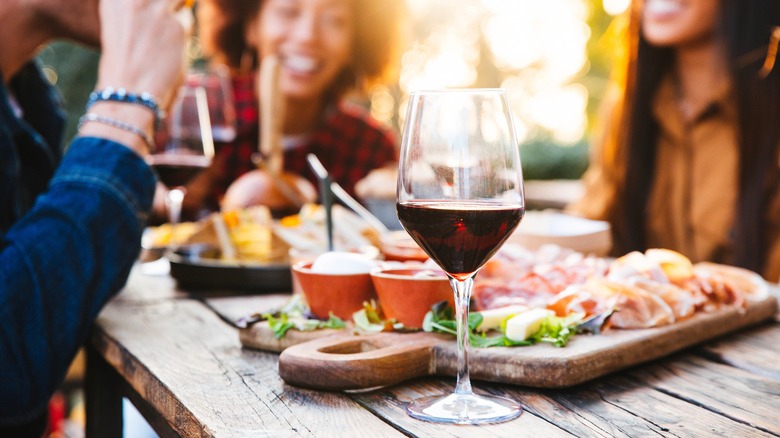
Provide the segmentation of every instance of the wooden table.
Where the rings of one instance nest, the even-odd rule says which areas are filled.
[[[277,376],[278,355],[241,348],[236,329],[219,316],[211,306],[176,289],[169,276],[146,276],[136,267],[125,290],[108,305],[100,315],[88,345],[87,384],[87,437],[121,436],[121,396],[127,396],[161,436],[205,436],[228,437],[265,436],[500,436],[728,436],[780,436],[780,318],[660,360],[568,389],[546,390],[474,382],[477,391],[519,398],[526,410],[519,418],[502,424],[475,426],[443,425],[414,420],[405,413],[405,403],[420,396],[452,391],[453,378],[428,378],[393,387],[360,393],[328,393],[288,386]],[[210,300],[221,308],[221,314],[241,311],[247,313],[274,308],[289,298],[284,295],[261,296]]]

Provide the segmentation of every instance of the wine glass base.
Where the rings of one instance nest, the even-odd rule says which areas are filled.
[[[445,396],[438,396],[426,397],[414,400],[407,405],[407,413],[414,418],[434,422],[464,424],[473,424],[496,423],[510,420],[519,416],[522,412],[522,407],[519,402],[507,398],[495,396],[482,396],[471,394],[453,394]]]

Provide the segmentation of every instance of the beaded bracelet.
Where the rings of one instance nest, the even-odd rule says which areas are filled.
[[[154,139],[143,129],[135,125],[112,118],[93,113],[87,113],[80,117],[78,125],[79,130],[86,122],[94,122],[107,125],[130,132],[140,137],[146,144],[149,149],[153,151],[155,147]]]
[[[155,127],[164,118],[165,114],[160,108],[154,97],[149,92],[135,93],[129,92],[124,88],[120,88],[116,89],[112,87],[107,87],[101,90],[96,90],[90,93],[86,108],[88,110],[96,103],[100,101],[108,101],[134,104],[138,104],[148,108],[155,114]]]

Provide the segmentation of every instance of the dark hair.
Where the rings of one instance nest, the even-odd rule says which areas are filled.
[[[330,97],[337,98],[349,90],[364,91],[374,84],[388,82],[396,77],[402,42],[402,27],[405,17],[405,2],[401,0],[352,0],[354,19],[353,51],[352,62],[341,73],[329,93]],[[259,12],[264,0],[204,0],[211,2],[218,17],[201,17],[201,19],[217,19],[218,23],[211,34],[200,36],[207,50],[205,54],[227,65],[233,69],[256,69],[258,62],[253,53],[247,58],[248,49],[245,39],[245,31],[253,19]]]
[[[776,0],[721,0],[716,37],[723,41],[733,90],[736,97],[740,164],[737,209],[731,238],[735,241],[733,259],[726,262],[761,272],[766,259],[768,236],[763,235],[771,218],[767,217],[767,206],[778,185],[778,145],[780,135],[780,65],[764,78],[759,75],[773,28],[780,24],[780,2]],[[650,46],[642,37],[639,27],[642,2],[634,2],[628,30],[631,55],[627,66],[623,121],[616,129],[623,130],[613,138],[625,148],[615,147],[616,160],[623,163],[623,173],[617,176],[621,182],[610,216],[614,227],[615,253],[622,254],[634,250],[646,249],[647,210],[648,201],[655,171],[655,159],[659,128],[651,112],[653,97],[663,77],[673,65],[673,49]]]

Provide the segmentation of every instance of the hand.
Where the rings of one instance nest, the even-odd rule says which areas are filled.
[[[162,107],[167,109],[172,100],[173,94],[182,80],[185,69],[185,47],[191,30],[192,20],[191,9],[183,8],[184,0],[101,0],[99,10],[101,25],[101,38],[102,54],[99,66],[98,89],[110,86],[117,88],[122,87],[133,93],[149,92],[156,98]]]
[[[132,93],[149,92],[163,109],[167,109],[172,101],[173,96],[184,76],[185,66],[185,50],[192,26],[192,11],[182,7],[185,0],[101,0],[99,7],[102,55],[99,65],[97,89],[109,87],[123,88]],[[151,134],[154,130],[154,114],[146,107],[113,102],[97,102],[90,111],[137,127]],[[115,127],[96,123],[88,123],[80,130],[80,134],[105,138],[124,144],[143,157],[149,152],[146,143],[137,135]]]
[[[156,188],[153,200],[152,212],[152,216],[154,219],[163,218],[167,218],[168,214],[168,210],[166,202],[166,196],[169,190],[166,186],[159,182],[156,184]]]

